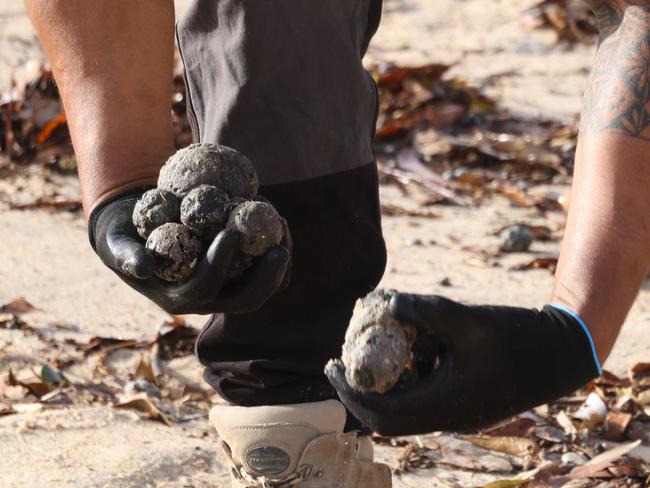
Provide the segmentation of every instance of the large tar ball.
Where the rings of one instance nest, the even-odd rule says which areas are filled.
[[[223,187],[230,197],[236,197],[251,198],[258,194],[259,186],[259,180],[254,166],[248,158],[234,149],[222,146],[223,152],[222,164],[223,166]]]
[[[352,388],[363,393],[383,393],[394,387],[411,360],[411,347],[416,335],[416,329],[412,326],[400,323],[392,317],[389,307],[391,298],[396,292],[389,290],[375,290],[357,303],[346,334],[342,357],[346,373],[346,379]]]
[[[191,145],[178,151],[172,155],[161,169],[158,181],[158,187],[171,192],[181,198],[185,196],[193,189],[204,184],[215,186],[224,190],[230,197],[239,196],[249,198],[257,193],[259,186],[257,175],[252,164],[245,156],[231,148],[214,144],[202,143]]]
[[[411,354],[410,346],[404,333],[397,328],[375,325],[367,328],[344,346],[343,361],[346,366],[346,380],[354,389],[363,393],[383,393],[391,389],[398,381],[410,359]]]
[[[281,243],[283,236],[283,227],[281,218],[273,206],[265,202],[251,201],[247,201],[233,210],[228,219],[226,227],[237,231],[241,233],[240,247],[241,251],[252,256],[261,256],[271,247]]]
[[[228,195],[214,186],[206,185],[200,185],[189,192],[182,201],[180,211],[180,219],[183,224],[189,227],[194,234],[205,239],[213,239],[223,227],[227,216],[228,200]]]
[[[152,232],[146,242],[146,246],[152,253],[156,260],[155,274],[165,280],[179,283],[188,279],[196,267],[202,252],[202,246],[200,241],[192,236],[188,227],[175,223],[167,223]]]
[[[173,193],[155,188],[144,193],[136,203],[134,207],[132,218],[134,224],[140,236],[146,240],[153,230],[166,223],[178,221],[180,203]]]
[[[178,151],[170,157],[160,171],[158,181],[158,187],[171,192],[180,198],[184,197],[194,188],[203,184],[221,186],[223,176],[222,157],[222,147],[214,144],[193,144]]]

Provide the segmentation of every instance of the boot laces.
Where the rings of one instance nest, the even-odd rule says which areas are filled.
[[[277,480],[270,480],[263,476],[255,476],[248,473],[241,467],[237,472],[237,473],[241,479],[247,483],[246,488],[289,488],[299,486],[299,484],[306,479],[304,475],[299,472],[293,474],[285,478]]]

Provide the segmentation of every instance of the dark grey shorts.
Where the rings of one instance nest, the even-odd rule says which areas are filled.
[[[198,357],[206,366],[206,379],[229,401],[246,405],[307,401],[334,396],[322,373],[325,360],[338,355],[354,301],[377,285],[385,266],[385,249],[381,231],[376,174],[372,146],[377,110],[376,87],[361,61],[380,20],[381,0],[196,0],[177,28],[178,40],[185,66],[190,116],[195,140],[232,146],[247,155],[256,166],[262,185],[261,191],[287,219],[294,239],[294,264],[291,285],[254,314],[217,316],[208,323],[197,344]]]

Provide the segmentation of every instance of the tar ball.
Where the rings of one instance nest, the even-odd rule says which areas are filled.
[[[346,366],[346,380],[354,389],[363,393],[384,393],[397,384],[411,357],[410,347],[405,334],[397,328],[375,325],[365,329],[346,344],[343,356],[343,361]]]
[[[158,181],[158,187],[171,192],[181,198],[185,197],[192,189],[204,184],[214,186],[223,190],[231,197],[241,196],[249,199],[257,193],[259,186],[258,178],[253,165],[246,157],[234,149],[224,146],[206,143],[191,145],[178,151],[172,155],[161,169]]]
[[[411,361],[411,348],[416,336],[416,330],[413,326],[400,323],[390,314],[390,301],[396,291],[379,289],[369,294],[357,303],[346,334],[342,357],[347,382],[354,389],[363,393],[384,393],[395,386]]]
[[[169,222],[177,222],[179,218],[180,206],[180,202],[173,193],[155,188],[144,193],[136,203],[134,207],[132,218],[134,224],[140,236],[147,239],[153,230]]]
[[[504,252],[527,252],[534,239],[532,232],[528,226],[521,224],[514,224],[505,228],[498,234],[501,241],[500,250]]]
[[[202,252],[202,246],[200,240],[192,236],[189,228],[181,224],[173,223],[167,223],[153,231],[147,240],[146,245],[153,255],[156,261],[155,274],[164,280],[180,283],[188,279],[196,267]]]
[[[190,228],[193,234],[204,239],[212,239],[222,230],[228,214],[228,195],[216,187],[209,185],[200,185],[189,192],[182,201],[180,209],[180,219],[183,224]]]
[[[169,158],[160,171],[158,181],[158,188],[170,191],[180,198],[184,197],[194,188],[203,184],[221,187],[223,176],[223,167],[221,163],[223,151],[223,147],[213,144],[194,144],[179,150]]]
[[[255,201],[247,201],[233,210],[228,219],[226,226],[228,228],[237,231],[241,234],[240,249],[243,252],[252,256],[262,256],[268,249],[281,243],[283,236],[283,228],[282,219],[273,206],[268,203]]]
[[[259,180],[254,165],[247,157],[235,150],[221,145],[222,151],[223,187],[230,197],[236,197],[251,198],[257,195],[259,188]]]

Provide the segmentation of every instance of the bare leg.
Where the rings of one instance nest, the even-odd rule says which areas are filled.
[[[174,150],[171,122],[171,80],[173,68],[174,28],[174,8],[172,0],[93,0],[26,0],[27,7],[47,55],[52,62],[54,74],[60,89],[78,162],[85,210],[87,216],[98,203],[128,189],[156,182],[160,166]]]

